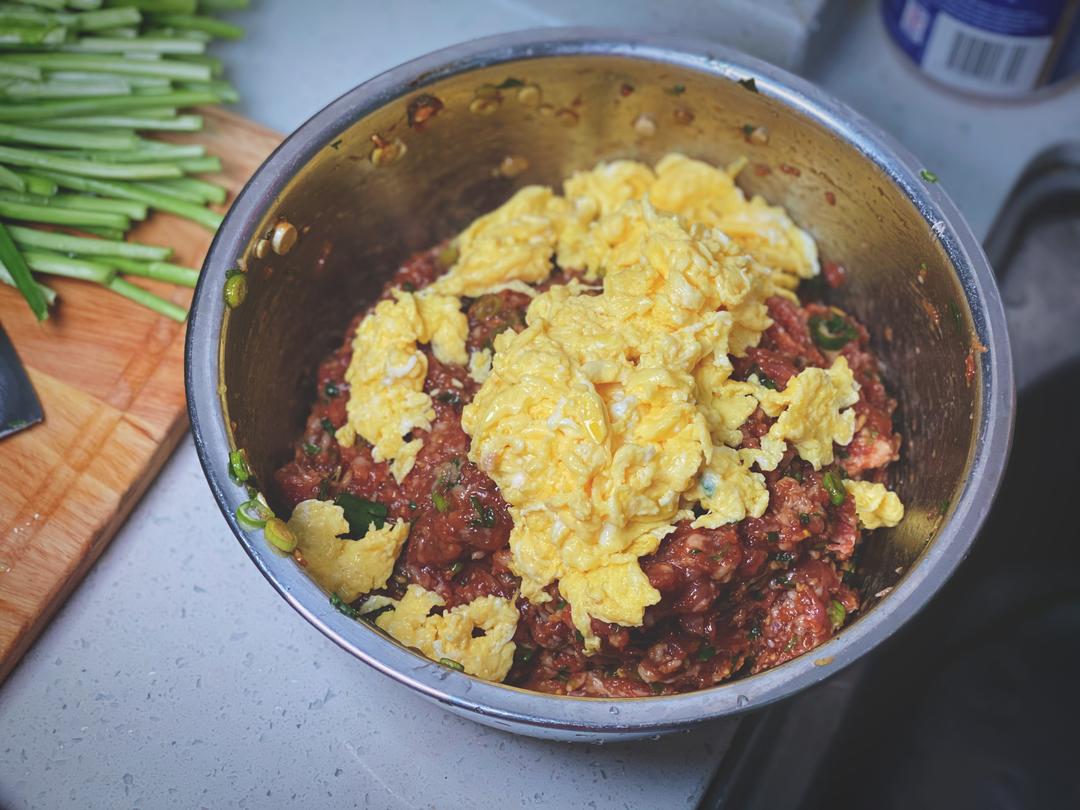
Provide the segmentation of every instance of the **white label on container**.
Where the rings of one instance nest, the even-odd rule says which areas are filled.
[[[967,24],[944,12],[939,12],[936,16],[920,65],[925,73],[946,84],[962,89],[1005,95],[1026,94],[1035,87],[1052,46],[1052,37],[1011,36],[988,32]]]

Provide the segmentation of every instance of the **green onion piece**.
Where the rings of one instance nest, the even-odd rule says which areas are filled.
[[[223,290],[224,301],[230,309],[234,309],[242,304],[246,297],[248,287],[246,277],[243,273],[230,276],[226,281]]]
[[[811,337],[818,346],[827,350],[838,350],[857,337],[857,330],[842,316],[835,313],[826,317],[819,315],[812,316],[809,320],[809,329]]]
[[[73,24],[79,31],[94,31],[139,24],[142,20],[142,16],[136,8],[109,8],[85,12],[74,17]]]
[[[219,38],[232,40],[241,39],[244,34],[244,28],[212,17],[183,14],[153,14],[152,21],[156,24],[182,30],[200,31]]]
[[[238,523],[247,530],[254,530],[263,528],[268,520],[274,516],[270,508],[256,497],[240,504],[237,508],[235,514]]]
[[[338,396],[340,392],[339,388],[336,384],[332,382],[327,382],[324,387],[324,392],[326,396],[332,398]]]
[[[246,452],[242,449],[237,449],[230,452],[229,457],[229,467],[230,475],[235,482],[239,484],[245,483],[251,476],[250,469],[247,460]]]
[[[54,181],[33,173],[20,170],[12,170],[12,172],[22,178],[26,185],[25,192],[35,194],[41,196],[52,196],[56,194],[58,190],[58,186]]]
[[[127,58],[115,55],[71,53],[4,53],[0,58],[0,62],[35,65],[47,71],[68,70],[112,73],[139,76],[156,76],[181,81],[207,81],[211,79],[209,66],[163,59],[157,60],[147,60]],[[166,106],[190,106],[186,103]]]
[[[250,4],[250,0],[198,0],[198,10],[202,12],[211,12],[234,11],[245,10],[249,8]]]
[[[701,647],[697,654],[698,661],[708,661],[716,655],[716,649],[707,644]]]
[[[147,131],[176,131],[191,132],[200,131],[203,127],[203,118],[198,115],[181,115],[170,117],[128,115],[124,116],[82,116],[62,117],[34,122],[39,127],[109,129],[116,128]]]
[[[144,51],[166,54],[202,54],[205,50],[205,43],[200,41],[146,36],[141,36],[134,39],[115,39],[103,36],[85,37],[60,49],[65,52],[78,53],[129,53]]]
[[[197,0],[108,0],[112,6],[126,6],[135,7],[144,13],[194,13],[198,5]]]
[[[122,150],[135,148],[139,139],[131,132],[88,133],[81,131],[30,127],[8,124],[0,124],[0,140],[58,148],[76,148],[82,150]]]
[[[58,99],[74,99],[131,93],[133,88],[130,83],[121,79],[103,77],[93,81],[74,81],[15,82],[9,84],[3,89],[9,99],[21,100]]]
[[[58,253],[36,250],[24,250],[23,255],[28,266],[34,271],[81,280],[91,281],[107,285],[116,276],[116,271],[112,268],[95,262],[72,258]]]
[[[843,504],[847,496],[846,489],[843,484],[842,479],[834,472],[830,470],[823,475],[822,482],[824,487],[828,493],[831,503],[835,506],[839,506]]]
[[[90,99],[63,100],[18,104],[0,105],[0,121],[37,121],[86,115],[95,116],[114,113],[165,107],[184,107],[218,102],[216,94],[186,91],[178,91],[165,95],[116,95]],[[4,63],[0,56],[0,70]]]
[[[36,285],[41,292],[49,306],[53,305],[58,296],[55,290],[43,284],[38,283]],[[15,280],[4,265],[0,261],[0,282],[16,288]]]
[[[359,612],[335,593],[332,593],[329,601],[334,608],[349,618],[356,619],[360,616]]]
[[[0,79],[25,79],[34,81],[38,81],[42,80],[42,72],[39,67],[31,65],[7,64],[0,63]]]
[[[449,570],[451,574],[451,576],[455,576],[461,572],[464,568],[464,564],[459,560],[453,563],[449,566]]]
[[[920,175],[923,180],[929,183],[937,183],[939,178],[935,173],[930,171],[926,169],[920,169]]]
[[[264,536],[273,546],[286,553],[290,553],[296,548],[297,538],[284,521],[276,517],[272,517],[267,519],[263,528]]]
[[[107,288],[127,298],[179,323],[183,323],[187,316],[187,310],[180,306],[148,291],[117,276],[106,284]]]
[[[7,189],[11,189],[18,192],[24,192],[27,188],[27,184],[24,178],[15,172],[0,164],[0,186]]]
[[[98,226],[126,231],[130,228],[130,219],[114,213],[89,211],[34,205],[0,199],[0,217],[74,227]]]
[[[41,173],[66,188],[143,202],[155,208],[172,213],[197,222],[212,231],[216,230],[223,219],[222,215],[203,207],[193,205],[182,200],[143,189],[134,183],[121,183],[94,179],[66,173],[43,170]]]
[[[63,157],[44,152],[0,146],[0,162],[11,165],[40,169],[45,169],[95,178],[128,180],[181,177],[184,172],[179,165],[152,163],[130,163],[120,164],[102,163],[90,160],[82,160]]]
[[[451,659],[443,657],[437,661],[442,665],[461,672],[465,672],[464,666],[460,663]]]
[[[0,260],[13,280],[16,287],[23,296],[37,320],[42,321],[48,317],[48,307],[45,296],[34,281],[27,263],[23,256],[18,250],[4,225],[0,223]]]
[[[437,510],[441,513],[446,513],[449,508],[449,503],[446,497],[440,492],[436,490],[432,492],[431,499]]]
[[[122,257],[113,257],[103,260],[115,266],[125,274],[147,278],[193,289],[197,284],[200,272],[196,269],[159,261],[146,262]]]
[[[840,628],[846,620],[847,612],[842,603],[834,599],[830,603],[827,609],[827,614],[834,629]]]
[[[302,444],[302,448],[307,455],[312,456],[316,455],[320,452],[320,448],[316,445],[311,443],[306,442]]]

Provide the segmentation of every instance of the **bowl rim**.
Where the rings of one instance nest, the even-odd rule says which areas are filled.
[[[1016,396],[1003,308],[990,265],[969,226],[940,185],[920,181],[921,163],[907,150],[853,110],[815,86],[776,67],[733,50],[680,37],[650,35],[595,28],[543,28],[495,35],[441,49],[383,72],[339,97],[305,122],[270,155],[238,195],[213,240],[193,299],[185,345],[185,380],[191,426],[198,456],[214,498],[233,532],[256,566],[291,606],[336,644],[371,666],[430,699],[493,724],[615,736],[665,732],[699,722],[753,710],[799,692],[851,664],[897,630],[925,604],[963,560],[988,513],[1002,477],[1011,441]],[[861,618],[815,650],[762,673],[702,690],[678,695],[615,700],[556,696],[485,681],[443,667],[336,611],[319,588],[290,559],[274,552],[258,532],[248,533],[235,521],[235,509],[248,495],[228,477],[229,440],[218,390],[221,331],[224,305],[220,291],[226,269],[235,266],[253,232],[285,186],[321,147],[362,117],[392,101],[449,76],[510,61],[561,56],[615,56],[671,65],[734,81],[753,79],[757,90],[807,117],[874,162],[916,207],[941,244],[961,282],[978,339],[990,350],[979,356],[980,418],[963,488],[934,539],[886,596]]]

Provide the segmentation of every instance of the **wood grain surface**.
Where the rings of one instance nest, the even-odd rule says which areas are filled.
[[[44,279],[60,293],[60,303],[45,323],[37,323],[17,291],[0,284],[0,321],[12,340],[43,404],[44,422],[0,441],[0,681],[6,677],[60,604],[102,552],[188,427],[183,378],[184,327],[95,284],[57,278]],[[204,131],[168,140],[202,143],[223,160],[223,174],[208,177],[236,193],[280,140],[280,135],[222,110],[204,110]],[[173,247],[173,262],[199,268],[213,236],[200,225],[156,212],[132,233],[133,240]],[[138,278],[135,282],[186,307],[192,291]]]

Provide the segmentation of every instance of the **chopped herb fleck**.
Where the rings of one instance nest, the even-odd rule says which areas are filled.
[[[320,423],[323,428],[326,432],[332,436],[335,435],[336,429],[332,422],[329,418],[325,417],[321,419]]]
[[[440,513],[446,513],[449,509],[449,502],[445,495],[436,490],[432,492],[431,497],[433,504]]]
[[[230,475],[236,483],[242,484],[248,480],[251,476],[250,468],[247,459],[246,451],[242,449],[238,449],[230,452],[229,457],[229,467]]]
[[[838,350],[857,337],[857,330],[844,317],[835,313],[826,317],[818,315],[812,316],[809,320],[809,331],[814,342],[819,346],[827,350]]]
[[[940,516],[944,517],[947,513],[950,506],[950,499],[946,498],[943,498],[938,505],[939,513]]]
[[[935,173],[930,171],[926,169],[920,169],[920,177],[925,181],[929,183],[937,183],[939,178]]]
[[[774,542],[779,541],[780,537],[780,533],[777,531],[769,531],[766,536],[769,541]]]
[[[829,494],[830,502],[835,506],[839,506],[843,504],[847,496],[846,490],[839,475],[830,470],[823,475],[822,482],[824,487]]]
[[[329,601],[332,606],[344,615],[355,620],[360,616],[359,612],[335,593],[331,593]]]
[[[792,552],[786,551],[781,551],[774,554],[774,559],[778,562],[784,563],[788,563],[794,560],[795,556]]]
[[[518,651],[520,654],[520,659],[521,663],[525,664],[529,663],[535,654],[535,648],[519,646]]]
[[[664,689],[663,684],[654,682],[650,684],[650,689],[654,695],[658,695],[662,693]]]
[[[402,283],[401,288],[404,292],[410,292],[410,293],[415,291],[415,285],[410,282],[406,282]]]
[[[758,92],[755,79],[751,77],[739,80],[738,83],[740,85],[744,88],[752,92],[756,93]]]
[[[493,507],[483,505],[477,496],[471,496],[470,500],[477,517],[470,521],[469,525],[475,528],[493,528],[496,524],[496,517]]]
[[[847,612],[842,603],[834,599],[830,603],[827,609],[827,614],[835,630],[842,626],[846,618]]]
[[[371,526],[377,530],[383,528],[389,510],[385,504],[366,500],[346,492],[340,492],[333,502],[342,508],[350,529],[346,539],[359,539],[365,536]]]
[[[716,655],[716,650],[710,645],[706,644],[698,651],[697,655],[698,661],[708,661]]]
[[[755,639],[761,637],[762,631],[760,625],[755,623],[749,628],[748,632],[748,636]]]
[[[800,513],[799,516],[800,524],[804,526],[808,526],[810,522],[811,516],[806,513]]]
[[[701,549],[694,548],[690,548],[688,552],[692,555],[698,555],[702,553]]]
[[[465,671],[464,667],[461,663],[445,657],[439,659],[438,663],[442,664],[442,665],[461,672]]]
[[[324,387],[324,392],[327,397],[333,398],[339,396],[340,391],[339,387],[335,383],[331,381],[326,383]]]
[[[464,563],[459,560],[451,564],[449,567],[450,572],[452,576],[456,576],[458,574],[462,571],[464,567]]]
[[[320,451],[319,446],[308,442],[304,442],[302,446],[303,451],[308,455],[311,456],[317,455]]]
[[[574,633],[576,641],[580,644],[584,644],[584,636],[579,630],[575,629]]]
[[[509,77],[495,87],[500,90],[502,90],[523,87],[525,83],[521,80],[513,77]]]
[[[560,599],[554,604],[554,610],[559,611],[565,608],[567,604],[566,600]]]
[[[331,148],[335,150],[337,150],[340,146],[342,144],[343,140],[339,138],[330,144]]]

